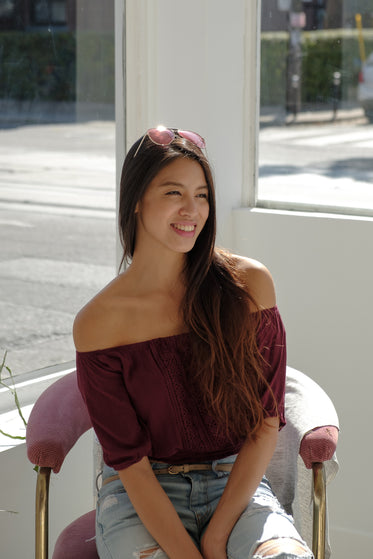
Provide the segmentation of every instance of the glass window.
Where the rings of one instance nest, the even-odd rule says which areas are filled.
[[[64,1],[52,1],[50,5],[51,18],[52,22],[62,24],[66,23],[66,2]]]
[[[50,21],[50,17],[49,4],[47,0],[34,0],[32,7],[32,22],[36,24],[48,24]]]
[[[58,25],[65,25],[67,21],[66,0],[60,0],[56,1],[50,0],[33,0],[32,5],[32,23],[36,25],[47,25],[51,24]]]
[[[17,5],[16,0],[0,0],[0,30],[5,29],[15,28],[17,24]]]
[[[373,167],[372,163],[373,133],[373,13],[371,1],[325,0],[262,0],[261,53],[261,76],[258,202],[259,206],[355,213],[373,215]]]
[[[16,4],[15,0],[0,0],[0,17],[1,19],[5,19],[10,18],[14,16]]]
[[[7,351],[7,365],[17,374],[72,361],[75,357],[72,335],[73,319],[78,310],[113,277],[115,270],[115,142],[114,97],[114,1],[79,0],[72,2],[34,2],[35,14],[40,22],[50,15],[55,22],[67,17],[67,28],[44,27],[0,30],[0,351],[0,357]],[[26,9],[22,21],[30,12]]]

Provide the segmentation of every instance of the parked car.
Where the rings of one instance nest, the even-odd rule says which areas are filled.
[[[368,119],[373,123],[373,51],[363,64],[361,70],[359,74],[359,82],[357,92],[357,96],[360,103],[363,108]]]

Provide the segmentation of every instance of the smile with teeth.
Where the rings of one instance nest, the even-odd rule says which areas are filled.
[[[196,226],[195,225],[191,225],[177,224],[176,223],[172,224],[173,227],[179,230],[187,232],[193,232]]]

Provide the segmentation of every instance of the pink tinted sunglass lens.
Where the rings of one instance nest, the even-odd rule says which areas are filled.
[[[205,148],[205,142],[203,138],[198,134],[190,131],[182,130],[178,130],[179,135],[190,141],[200,148]]]
[[[172,131],[168,129],[164,129],[160,130],[155,128],[156,129],[151,129],[148,131],[148,135],[151,140],[155,143],[159,145],[167,145],[171,143],[175,136],[173,132],[174,131]]]

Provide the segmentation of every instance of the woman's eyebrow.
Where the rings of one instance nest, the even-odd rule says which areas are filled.
[[[177,181],[169,180],[167,180],[163,182],[158,184],[159,187],[175,186],[185,188],[185,184],[181,183]],[[208,189],[208,185],[206,184],[205,184],[197,187],[196,190]]]

